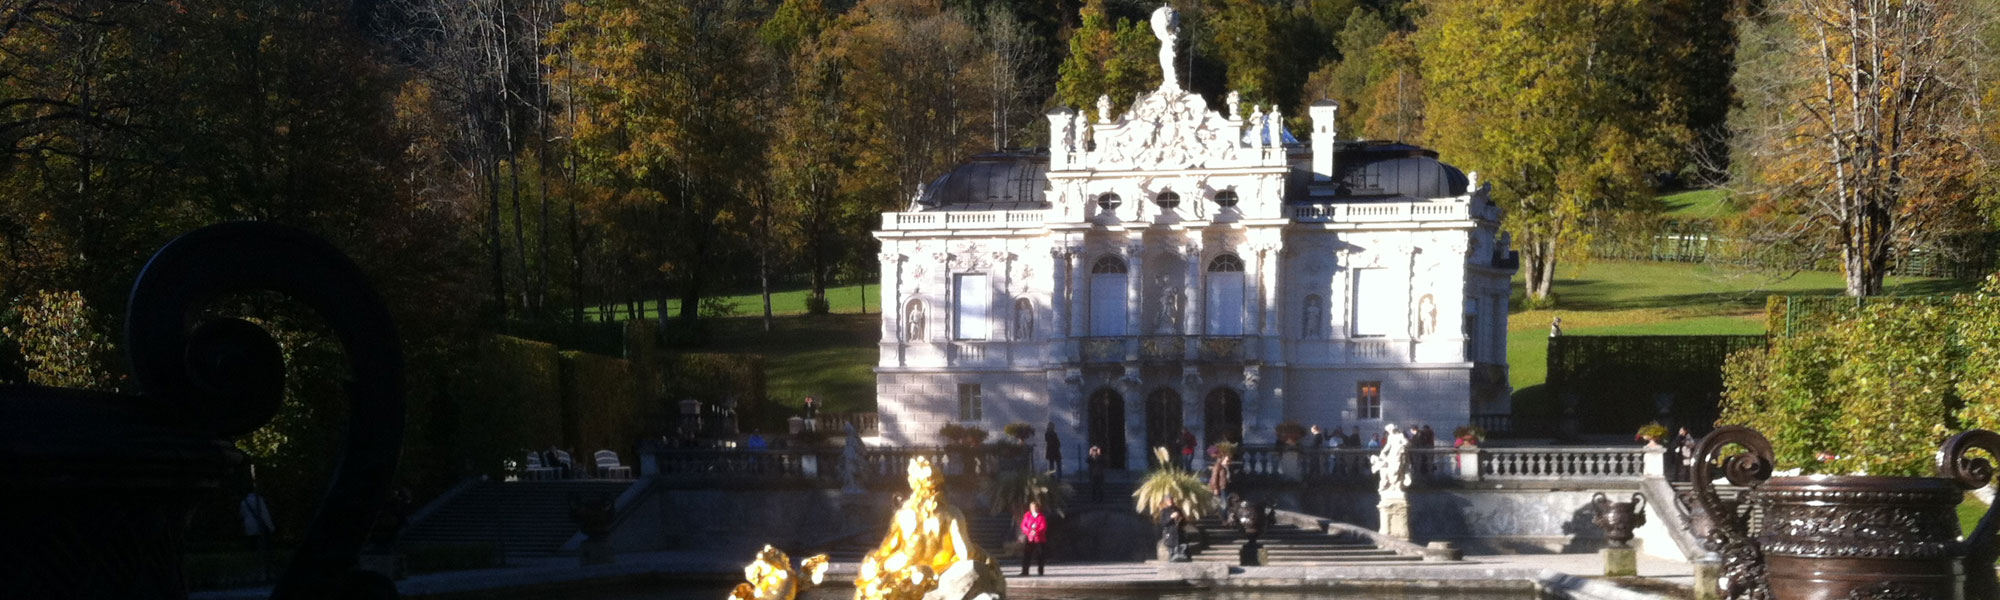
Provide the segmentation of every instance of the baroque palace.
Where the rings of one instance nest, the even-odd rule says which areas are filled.
[[[1311,140],[1301,144],[1285,128],[1276,107],[1243,109],[1232,92],[1223,112],[1212,111],[1202,96],[1182,89],[1173,71],[1177,18],[1164,7],[1152,18],[1165,75],[1161,86],[1115,117],[1108,98],[1099,98],[1097,122],[1067,107],[1051,111],[1049,148],[976,156],[921,189],[906,212],[885,213],[880,230],[882,317],[876,396],[886,443],[937,443],[947,422],[997,429],[1011,421],[1054,426],[1073,465],[1088,445],[1102,446],[1114,465],[1143,469],[1151,446],[1171,446],[1186,427],[1205,444],[1221,440],[1269,444],[1280,421],[1379,432],[1383,424],[1427,423],[1447,431],[1479,414],[1508,412],[1505,346],[1512,258],[1486,187],[1421,148],[1396,143],[1337,141],[1337,104],[1324,100],[1310,106]]]

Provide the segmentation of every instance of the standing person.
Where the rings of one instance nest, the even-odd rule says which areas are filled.
[[[1106,465],[1104,456],[1101,447],[1093,445],[1088,451],[1087,458],[1087,467],[1091,489],[1092,500],[1096,502],[1103,502],[1103,491]]]
[[[1061,443],[1054,424],[1051,420],[1044,432],[1045,456],[1047,463],[1047,469],[1055,473],[1057,479],[1062,478],[1061,449]]]
[[[1310,444],[1308,447],[1312,449],[1323,449],[1326,445],[1327,435],[1320,425],[1315,424],[1310,427],[1308,439]]]
[[[1216,461],[1210,467],[1211,472],[1208,483],[1208,488],[1217,499],[1225,498],[1228,490],[1231,475],[1229,471],[1232,461],[1231,453],[1217,453]]]
[[[806,430],[817,431],[816,420],[816,416],[819,409],[819,402],[816,397],[810,395],[805,397],[802,410],[803,414],[803,425]]]
[[[1023,561],[1020,576],[1027,576],[1031,560],[1036,564],[1036,576],[1045,575],[1047,552],[1045,547],[1047,526],[1045,517],[1039,510],[1039,503],[1030,501],[1020,523],[1020,532],[1023,545]]]
[[[1679,456],[1680,468],[1679,480],[1687,481],[1692,479],[1692,466],[1695,456],[1695,452],[1698,441],[1686,427],[1680,427],[1674,445]]]
[[[1195,448],[1198,444],[1196,438],[1190,429],[1184,427],[1180,434],[1178,443],[1181,457],[1181,469],[1186,470],[1190,469]]]
[[[1361,448],[1363,443],[1359,433],[1358,426],[1351,426],[1349,432],[1343,441],[1343,446],[1349,448]]]
[[[245,534],[249,539],[261,565],[264,579],[268,581],[272,578],[273,572],[272,565],[271,538],[275,531],[266,500],[257,493],[253,482],[251,490],[239,504],[239,512]]]
[[[1424,442],[1422,446],[1428,448],[1436,446],[1436,435],[1434,430],[1429,424],[1424,424],[1421,428]]]
[[[1162,499],[1157,518],[1161,533],[1161,540],[1167,551],[1169,562],[1188,562],[1182,543],[1181,526],[1183,518],[1182,513],[1173,500],[1169,499]]]

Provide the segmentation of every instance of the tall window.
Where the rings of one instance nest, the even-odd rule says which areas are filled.
[[[1407,292],[1399,274],[1389,269],[1372,268],[1352,270],[1353,280],[1353,321],[1351,329],[1355,337],[1386,337],[1402,329],[1405,321]]]
[[[1244,265],[1240,258],[1232,254],[1222,254],[1213,259],[1208,267],[1208,279],[1206,313],[1207,323],[1207,334],[1225,336],[1242,335],[1243,309]]]
[[[983,340],[988,338],[991,330],[989,315],[992,301],[991,288],[986,275],[980,274],[962,274],[955,277],[954,335],[956,339],[969,340]]]
[[[1364,381],[1357,384],[1356,413],[1359,419],[1382,419],[1381,383],[1378,381]]]
[[[983,403],[980,384],[974,383],[960,383],[958,387],[959,411],[959,420],[968,422],[983,420]]]
[[[1106,256],[1097,260],[1092,267],[1090,290],[1090,334],[1094,336],[1113,336],[1124,335],[1127,315],[1127,266],[1123,260],[1115,256]]]

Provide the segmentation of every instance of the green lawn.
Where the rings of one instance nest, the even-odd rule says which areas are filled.
[[[879,291],[875,286],[851,285],[827,288],[827,296],[831,312],[838,313],[855,313],[879,311]],[[807,289],[776,291],[772,292],[772,306],[774,315],[797,315],[806,313],[805,303]],[[762,315],[762,294],[753,293],[733,295],[723,297],[734,309],[734,315]],[[648,300],[640,303],[639,309],[645,318],[657,318],[657,301]],[[598,307],[589,307],[585,309],[585,320],[599,321],[603,320]],[[670,317],[681,314],[678,299],[670,299],[668,309]],[[620,304],[610,319],[621,321],[627,318],[626,308]]]
[[[1807,272],[1785,277],[1700,265],[1630,261],[1595,261],[1566,271],[1556,284],[1558,303],[1555,309],[1517,312],[1510,316],[1508,343],[1510,379],[1519,400],[1530,402],[1545,380],[1546,340],[1550,318],[1561,315],[1566,335],[1762,334],[1762,314],[1767,294],[1838,295],[1843,283],[1836,273]],[[688,350],[755,353],[767,356],[768,394],[776,404],[795,408],[806,394],[820,395],[832,411],[874,410],[874,366],[878,357],[879,309],[873,297],[862,314],[862,285],[829,289],[834,315],[805,316],[803,289],[774,294],[775,330],[763,332],[756,293],[729,297],[739,316],[711,320],[705,342]],[[1891,294],[1937,294],[1969,290],[1972,282],[1892,277],[1887,286]],[[1521,290],[1517,279],[1515,305],[1521,305]],[[868,294],[879,294],[875,286],[867,286]]]
[[[1706,189],[1686,191],[1665,195],[1658,198],[1669,215],[1678,217],[1711,218],[1726,216],[1740,212],[1739,208],[1728,202],[1728,194],[1725,190]]]
[[[1844,285],[1838,273],[1804,272],[1781,278],[1769,274],[1693,264],[1634,261],[1593,261],[1558,278],[1555,288],[1557,307],[1549,310],[1520,311],[1510,315],[1508,342],[1509,371],[1517,402],[1531,404],[1540,401],[1539,388],[1546,380],[1546,339],[1552,317],[1561,316],[1565,335],[1699,335],[1764,333],[1763,312],[1767,296],[1774,294],[1831,296],[1841,294]],[[1889,294],[1910,295],[1953,293],[1970,289],[1975,283],[1948,280],[1892,277],[1886,285]],[[1515,306],[1522,304],[1523,292],[1518,277],[1515,283]]]

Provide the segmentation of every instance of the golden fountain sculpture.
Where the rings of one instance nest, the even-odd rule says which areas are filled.
[[[789,566],[789,557],[783,552],[767,544],[758,554],[755,561],[744,568],[745,576],[749,583],[738,584],[731,594],[732,600],[794,600],[795,596],[822,582],[829,558],[824,554],[811,557],[802,561],[797,572]]]
[[[856,600],[1004,600],[1006,584],[997,563],[971,540],[963,514],[941,498],[943,479],[926,457],[916,457],[908,462],[908,479],[912,493],[895,514],[890,530],[879,547],[865,556],[855,577]],[[800,573],[789,568],[785,554],[767,545],[756,562],[746,567],[746,576],[751,583],[738,585],[731,598],[743,600],[789,600],[819,581],[827,560],[824,554],[807,559],[800,564],[811,582],[800,584]]]

